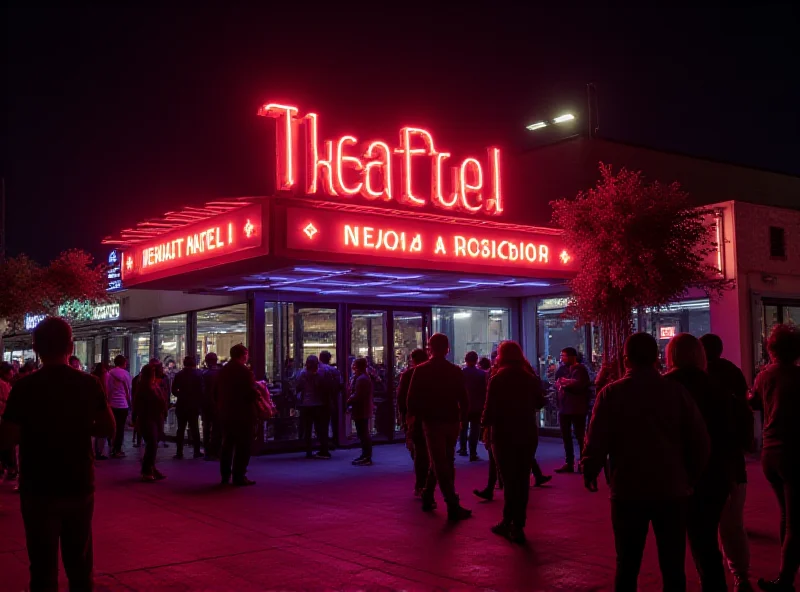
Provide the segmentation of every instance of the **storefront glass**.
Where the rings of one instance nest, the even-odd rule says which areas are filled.
[[[138,375],[143,367],[148,363],[151,356],[150,349],[150,345],[151,337],[149,332],[145,333],[134,333],[132,336],[132,347],[131,358],[129,361],[129,369],[132,376]]]
[[[216,352],[221,364],[228,360],[231,347],[238,344],[247,344],[247,304],[239,304],[211,310],[197,312],[197,345],[196,349],[199,363],[203,361],[207,353]]]
[[[181,368],[183,359],[186,353],[187,316],[183,314],[155,319],[154,323],[156,338],[156,350],[155,355],[171,373]]]
[[[568,297],[541,298],[537,305],[538,365],[537,369],[542,379],[553,383],[559,364],[561,350],[571,346],[578,351],[580,361],[590,367],[592,361],[584,359],[586,352],[586,345],[585,330],[577,327],[577,321],[563,317],[568,303]]]
[[[94,338],[94,352],[92,368],[89,368],[90,371],[96,364],[98,364],[103,361],[103,338],[100,336]]]
[[[124,343],[125,337],[119,336],[115,336],[113,337],[109,337],[108,342],[108,348],[109,352],[108,359],[109,364],[113,365],[114,359],[119,355],[124,355]]]
[[[90,364],[89,353],[89,345],[88,341],[84,340],[76,340],[74,343],[74,348],[73,353],[80,361],[83,368],[87,372],[91,370]]]
[[[387,373],[386,344],[387,334],[386,326],[388,313],[384,311],[364,310],[353,310],[350,316],[350,349],[348,361],[347,376],[352,380],[350,366],[354,359],[360,357],[366,358],[368,366],[367,370],[372,380],[374,389],[374,414],[370,426],[371,433],[384,438],[393,437],[395,423],[393,411],[394,407],[393,403],[394,399],[391,389],[391,381]],[[355,426],[351,421],[347,436],[355,435]]]
[[[680,333],[689,333],[698,337],[710,332],[710,303],[708,299],[697,299],[678,302],[659,309],[644,309],[640,323],[640,330],[649,333],[655,337],[658,342],[662,363],[665,359],[665,348],[670,339]]]
[[[756,374],[769,363],[769,357],[766,348],[766,343],[774,326],[780,324],[787,324],[800,325],[800,301],[794,300],[783,300],[765,299],[762,303],[761,335],[755,344],[755,366]]]
[[[403,371],[407,368],[411,352],[415,349],[424,347],[427,340],[425,323],[428,316],[420,312],[394,311],[393,315],[394,355],[392,393],[396,395],[400,377]],[[393,396],[391,410],[395,433],[402,431],[402,426],[398,424],[399,415],[396,408],[396,396]]]
[[[470,351],[476,351],[480,357],[490,357],[501,341],[510,339],[509,309],[505,308],[476,307],[472,308],[449,307],[435,307],[433,311],[433,332],[446,334],[450,341],[450,353],[447,358],[452,362],[462,364],[465,354]]]
[[[337,321],[335,308],[304,307],[290,303],[268,302],[265,306],[265,330],[266,374],[272,399],[278,410],[278,416],[263,423],[258,439],[263,443],[297,440],[303,437],[299,420],[299,411],[296,390],[296,379],[308,355],[319,355],[323,350],[332,353],[332,364],[336,366]]]

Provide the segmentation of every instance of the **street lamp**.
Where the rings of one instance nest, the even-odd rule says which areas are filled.
[[[566,113],[555,118],[549,121],[541,121],[531,124],[525,127],[530,131],[535,131],[546,127],[551,124],[559,124],[574,120],[576,119],[574,115],[570,113]]]

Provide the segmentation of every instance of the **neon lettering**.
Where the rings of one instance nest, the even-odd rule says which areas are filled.
[[[365,158],[370,159],[377,159],[369,162],[364,166],[362,195],[368,199],[381,199],[389,202],[392,198],[391,154],[391,150],[387,144],[383,142],[376,141],[371,143],[368,147],[365,153]],[[373,170],[381,175],[381,182],[384,188],[379,191],[373,188],[372,182]],[[378,159],[376,152],[382,153],[382,159]]]
[[[355,195],[360,192],[363,186],[363,182],[359,182],[355,187],[346,187],[344,179],[344,173],[343,169],[346,164],[355,170],[360,172],[363,168],[363,164],[359,158],[352,156],[346,156],[343,154],[344,144],[354,145],[358,142],[354,136],[342,136],[336,144],[336,174],[335,185],[338,191],[345,195]]]
[[[356,136],[346,135],[320,143],[318,114],[312,113],[299,117],[297,107],[275,103],[266,103],[258,113],[276,119],[276,173],[278,190],[297,190],[299,186],[308,195],[322,193],[335,197],[360,195],[369,200],[390,201],[394,199],[403,204],[415,207],[425,207],[430,202],[434,207],[446,210],[457,210],[471,214],[483,213],[495,216],[503,213],[500,170],[500,149],[493,147],[488,149],[484,163],[473,157],[464,158],[453,170],[450,181],[444,179],[445,162],[451,157],[451,153],[437,151],[432,133],[423,128],[409,126],[400,129],[399,146],[393,149],[385,142],[376,140],[369,142],[362,156],[346,153],[358,143]],[[428,195],[419,192],[419,163],[415,164],[414,157],[428,157],[430,169],[430,189]],[[395,191],[392,173],[392,159],[395,154],[400,160],[400,190]],[[305,146],[305,159],[297,157],[297,129],[301,124],[304,128]],[[298,177],[306,179],[304,183],[298,183]]]
[[[539,259],[540,261],[545,263],[549,263],[549,250],[547,246],[545,245],[540,245],[539,248]]]
[[[454,255],[457,257],[462,256],[466,256],[466,241],[465,237],[458,235],[454,237]]]
[[[259,110],[259,114],[277,119],[276,126],[276,152],[277,164],[276,169],[278,190],[289,190],[295,185],[294,166],[293,161],[294,157],[293,120],[299,111],[296,107],[272,103],[265,105]]]
[[[416,234],[413,239],[410,248],[410,252],[422,252],[422,239],[420,234]]]
[[[345,225],[344,229],[345,231],[344,243],[347,247],[351,244],[356,247],[360,246],[359,245],[358,232],[358,227],[353,227],[349,225]]]
[[[364,237],[363,243],[365,248],[374,248],[375,244],[373,241],[373,235],[374,229],[371,227],[364,227],[363,232],[363,239]]]

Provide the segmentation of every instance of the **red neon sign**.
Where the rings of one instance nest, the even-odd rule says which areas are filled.
[[[439,269],[455,269],[464,273],[481,268],[481,272],[527,275],[540,275],[544,272],[552,272],[554,277],[561,277],[574,270],[574,259],[570,256],[561,236],[555,233],[531,232],[493,227],[391,218],[387,216],[312,210],[289,207],[287,211],[287,249],[320,253],[317,258],[325,259],[328,253],[334,261],[337,255],[346,255],[349,262],[365,259],[383,259],[382,263],[407,266],[408,262],[429,263],[429,267]],[[388,262],[387,259],[401,259],[407,262]]]
[[[180,268],[197,268],[214,265],[249,256],[249,252],[239,256],[242,252],[267,245],[263,239],[261,205],[249,206],[184,227],[135,246],[123,254],[122,278],[124,283],[146,277],[170,275]]]
[[[383,141],[360,142],[355,135],[344,135],[335,140],[326,140],[320,145],[317,114],[311,113],[299,118],[297,107],[269,102],[260,108],[258,114],[276,119],[276,182],[279,190],[298,191],[310,195],[321,193],[334,197],[351,197],[359,195],[369,200],[390,201],[394,199],[403,204],[422,208],[430,202],[433,206],[445,210],[456,210],[464,213],[498,215],[503,212],[500,172],[500,150],[495,147],[490,148],[484,161],[470,156],[458,162],[451,162],[451,153],[437,150],[431,133],[418,127],[403,127],[400,131],[399,146],[393,150]],[[423,191],[416,172],[422,164],[430,171],[430,187]],[[397,155],[400,172],[399,192],[394,185],[392,155]],[[301,152],[297,146],[300,126],[304,128],[304,148]],[[298,181],[301,161],[304,169],[304,182]],[[444,170],[450,163],[450,175]]]

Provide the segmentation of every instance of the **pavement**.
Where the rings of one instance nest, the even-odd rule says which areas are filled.
[[[580,475],[557,475],[548,487],[532,490],[529,506],[528,545],[521,548],[493,535],[488,529],[501,518],[502,492],[491,502],[480,502],[471,495],[473,488],[485,486],[489,463],[457,458],[457,483],[464,505],[473,509],[475,518],[455,525],[447,524],[443,508],[426,515],[412,494],[411,462],[403,445],[376,446],[372,467],[352,467],[355,450],[337,450],[332,460],[306,460],[302,454],[260,456],[251,460],[249,476],[258,482],[255,487],[237,488],[219,486],[218,465],[200,460],[172,461],[175,448],[159,449],[159,467],[169,478],[161,483],[149,484],[138,482],[138,450],[128,448],[128,458],[98,463],[94,539],[97,590],[187,591],[202,590],[474,590],[577,591],[611,590],[615,558],[606,485],[596,495],[584,491]],[[756,460],[750,462],[746,522],[750,534],[753,576],[776,576],[779,561],[778,508]],[[18,500],[8,482],[0,484],[0,590],[11,592],[26,589],[28,566]],[[648,541],[640,579],[640,590],[661,590],[653,535]],[[559,441],[544,437],[537,457],[546,473],[560,464],[563,452]],[[687,556],[689,590],[700,590],[691,557]],[[67,589],[63,569],[61,589]]]

